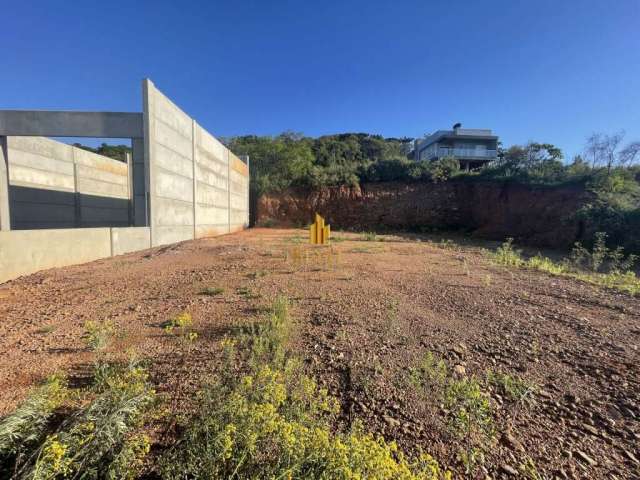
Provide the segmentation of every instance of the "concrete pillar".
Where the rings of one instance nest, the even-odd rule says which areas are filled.
[[[133,173],[132,156],[129,152],[125,152],[125,157],[127,165],[127,177],[128,217],[128,226],[132,226],[134,217],[133,216],[134,201],[133,194]]]
[[[9,195],[9,173],[7,137],[3,136],[0,136],[0,231],[7,231],[11,229]]]
[[[250,224],[251,197],[250,190],[250,159],[249,155],[241,155],[239,158],[245,162],[249,170],[249,177],[247,177],[247,186],[246,191],[247,201],[246,206],[247,204],[247,209],[245,223],[245,228],[248,228]]]
[[[192,204],[193,214],[193,239],[197,239],[197,227],[198,223],[197,214],[197,169],[196,165],[197,159],[197,144],[196,135],[197,125],[196,121],[192,118],[192,161],[193,191]]]
[[[231,171],[230,166],[230,160],[229,151],[225,146],[224,150],[224,154],[226,159],[227,165],[227,202],[228,224],[228,228],[227,233],[231,232],[231,200],[230,202],[231,194],[231,180],[230,175]]]
[[[143,106],[143,133],[141,150],[143,154],[144,202],[145,207],[144,211],[145,225],[150,227],[150,243],[153,247],[156,243],[155,200],[155,186],[154,182],[155,170],[154,155],[155,157],[154,144],[151,137],[155,134],[155,114],[154,89],[153,83],[148,79],[142,80]],[[134,165],[136,161],[135,148],[134,149]],[[136,210],[136,218],[139,214]]]
[[[72,154],[73,166],[74,188],[74,225],[77,229],[82,226],[81,209],[81,203],[80,194],[78,186],[78,167],[75,158],[75,148],[71,149]]]
[[[132,225],[137,226],[148,226],[149,222],[148,215],[149,211],[148,206],[148,186],[147,175],[145,166],[144,143],[143,138],[132,138],[132,158],[131,169],[132,187],[131,196],[133,211]]]

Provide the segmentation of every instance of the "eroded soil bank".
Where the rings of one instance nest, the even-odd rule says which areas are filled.
[[[57,370],[68,371],[73,381],[81,384],[96,357],[82,337],[86,320],[112,320],[118,329],[108,354],[123,359],[131,351],[149,361],[153,382],[165,398],[178,398],[171,407],[185,411],[199,386],[220,364],[220,340],[239,326],[260,319],[272,299],[283,294],[291,300],[294,323],[292,348],[313,375],[341,400],[341,426],[362,418],[367,429],[394,440],[410,453],[422,448],[459,473],[462,469],[456,459],[460,445],[447,427],[435,392],[417,392],[408,381],[411,370],[429,350],[459,375],[483,380],[491,370],[519,377],[536,388],[530,404],[515,404],[496,391],[488,390],[495,434],[487,444],[486,469],[493,478],[518,478],[509,473],[531,458],[544,478],[638,478],[640,451],[640,299],[541,273],[495,267],[474,245],[456,247],[423,238],[390,236],[381,241],[364,241],[360,235],[341,234],[331,248],[307,246],[305,230],[256,229],[223,237],[193,241],[81,265],[47,271],[6,283],[0,287],[0,415],[10,411],[26,394],[30,386]],[[163,322],[184,311],[191,313],[199,338],[187,353],[162,329]],[[224,289],[214,296],[200,294],[204,287]]]
[[[576,211],[593,197],[580,186],[540,187],[510,183],[453,180],[442,183],[414,183],[392,182],[366,184],[356,187],[336,187],[313,190],[300,188],[264,195],[257,202],[256,221],[258,225],[274,224],[294,226],[307,224],[316,212],[321,213],[332,226],[356,231],[382,229],[420,231],[459,229],[485,239],[503,240],[507,237],[513,237],[519,242],[534,246],[566,249],[583,236],[584,227],[575,216]]]

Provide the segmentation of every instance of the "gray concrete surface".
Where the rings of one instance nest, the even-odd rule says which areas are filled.
[[[0,179],[0,229],[4,235],[0,239],[0,281],[44,268],[67,265],[104,257],[107,249],[115,254],[196,238],[234,232],[249,226],[249,167],[157,89],[150,80],[143,80],[143,113],[32,111],[0,111],[0,148]],[[45,138],[40,136],[107,137],[132,139],[132,157],[126,164]],[[47,250],[47,235],[64,247],[53,245]],[[99,227],[111,227],[75,230],[71,227]],[[50,228],[44,232],[32,229]],[[104,235],[108,237],[105,248]]]
[[[150,229],[146,227],[131,227],[127,228],[94,228],[72,229],[20,230],[0,232],[0,283],[24,275],[30,274],[41,270],[72,265],[146,249],[150,247]]]
[[[148,166],[150,218],[152,245],[161,245],[195,238],[222,234],[248,227],[248,199],[249,175],[248,166],[232,153],[212,135],[199,125],[156,88],[150,80],[143,82],[144,100],[143,114],[145,133],[145,166]]]
[[[92,227],[101,226],[129,226],[129,182],[128,164],[49,139],[38,137],[6,137],[9,172],[9,191],[12,229]]]
[[[134,112],[100,112],[17,110],[0,110],[0,136],[84,137],[113,138],[138,138],[143,136],[143,127],[142,114]]]
[[[101,258],[109,257],[111,253],[110,228],[87,228],[79,229],[18,230],[0,233],[0,282],[45,269],[92,261]]]
[[[6,137],[0,136],[0,231],[6,231],[10,230],[10,212],[8,166],[8,157],[6,148],[7,146]]]
[[[150,227],[130,227],[126,228],[111,228],[111,254],[114,256],[146,249],[151,247],[150,231]]]

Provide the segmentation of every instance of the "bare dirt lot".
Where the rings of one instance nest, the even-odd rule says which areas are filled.
[[[112,320],[117,326],[117,338],[109,354],[124,357],[131,351],[150,361],[151,374],[159,392],[175,396],[174,406],[184,407],[201,382],[219,366],[220,340],[236,327],[258,319],[271,300],[281,294],[290,298],[295,325],[292,347],[314,376],[341,400],[343,424],[362,418],[367,429],[394,439],[409,453],[422,448],[459,473],[461,441],[452,434],[436,392],[418,388],[408,380],[427,351],[444,360],[457,377],[476,377],[486,389],[493,412],[493,439],[486,442],[485,472],[493,478],[520,478],[519,468],[531,458],[542,478],[640,478],[640,299],[569,279],[493,266],[476,245],[454,246],[417,238],[390,236],[365,242],[360,235],[340,233],[330,248],[306,246],[306,231],[256,229],[233,235],[178,244],[82,265],[43,272],[0,285],[0,416],[13,409],[33,385],[55,371],[65,371],[80,384],[95,358],[83,338],[85,321]],[[183,311],[191,313],[199,337],[190,352],[181,352],[162,328],[162,323]],[[521,378],[533,391],[524,401],[514,401],[485,380],[491,371]],[[224,289],[212,295],[201,294],[206,287]]]

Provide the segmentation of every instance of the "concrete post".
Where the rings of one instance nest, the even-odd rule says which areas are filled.
[[[155,175],[155,163],[154,165],[155,152],[152,148],[154,143],[151,140],[151,136],[155,130],[155,110],[153,90],[153,83],[148,79],[144,79],[142,83],[143,101],[143,147],[145,191],[146,223],[150,228],[150,242],[153,247],[155,244],[156,226],[154,209],[155,193],[155,185],[153,179]]]
[[[82,226],[81,209],[81,203],[80,194],[78,186],[78,167],[76,163],[75,154],[75,148],[70,149],[72,153],[73,167],[74,193],[74,225],[76,229]]]
[[[249,176],[247,178],[247,194],[246,192],[247,198],[247,210],[245,222],[245,228],[249,227],[250,221],[251,198],[250,191],[250,159],[249,155],[243,155],[239,157],[246,163],[249,172]]]
[[[9,166],[7,137],[3,136],[0,136],[0,231],[7,231],[11,229],[9,195]]]
[[[231,185],[230,187],[231,182],[230,173],[231,173],[230,164],[229,150],[225,147],[224,152],[226,158],[227,166],[227,199],[228,227],[227,233],[231,233],[231,204],[230,200],[231,194]]]
[[[148,226],[147,186],[148,184],[146,177],[144,146],[144,138],[132,138],[132,155],[131,172],[132,186],[131,190],[132,210],[133,216],[132,225],[137,226]]]
[[[196,135],[197,125],[196,121],[192,118],[192,161],[193,191],[193,195],[192,199],[193,205],[192,207],[193,211],[193,239],[197,238],[197,172],[197,168],[196,164],[197,160],[197,146]]]
[[[133,214],[133,205],[134,201],[133,192],[133,173],[132,156],[129,152],[125,152],[125,157],[127,165],[127,177],[128,209],[128,226],[132,226],[134,221]]]

